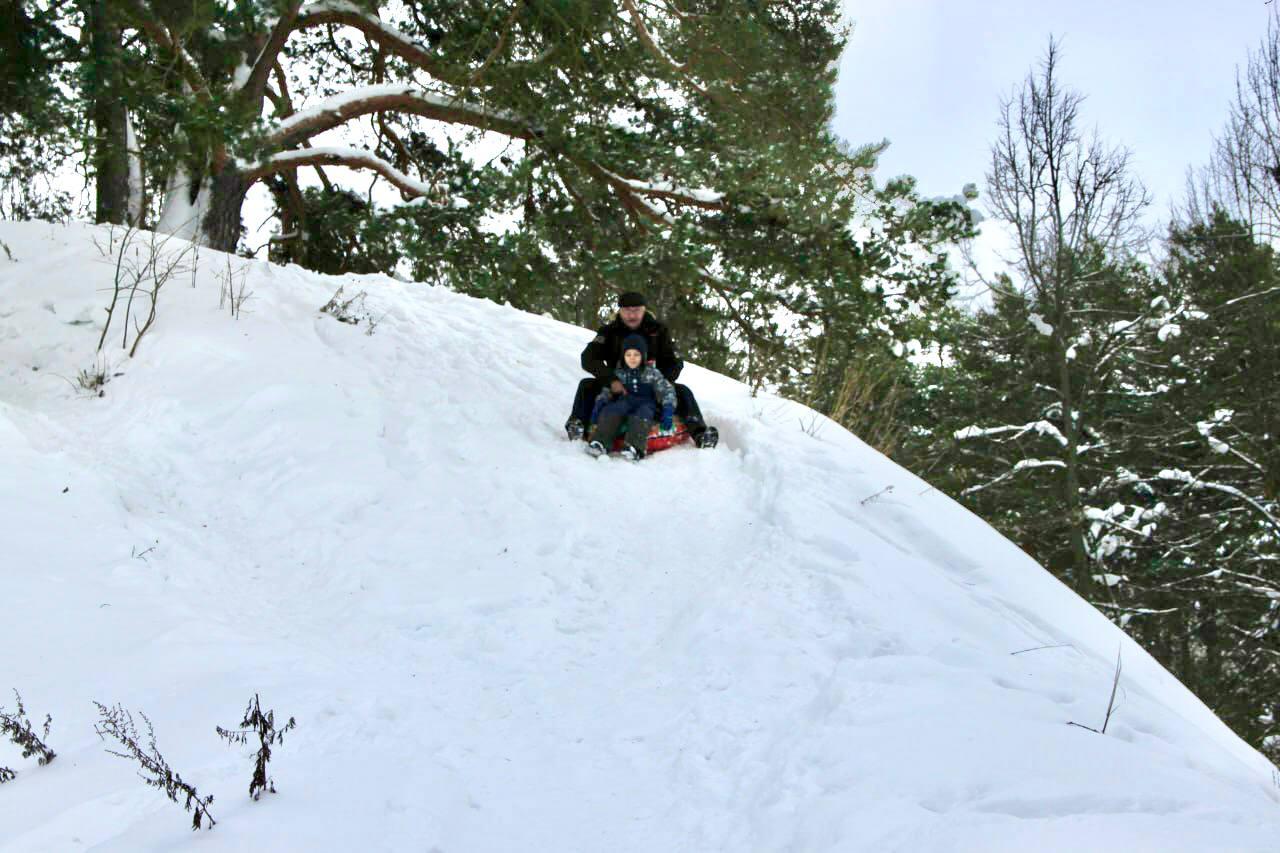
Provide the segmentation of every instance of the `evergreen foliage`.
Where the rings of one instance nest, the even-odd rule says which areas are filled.
[[[14,0],[0,5],[0,218],[66,220],[76,209],[71,193],[56,186],[52,178],[57,165],[76,156],[75,106],[64,90],[78,57],[79,45],[56,25],[64,9],[71,4],[64,2],[18,2]]]
[[[1109,187],[1125,186],[1125,158],[1072,132],[1078,97],[1053,83],[1053,45],[1046,64],[1005,109],[1005,134],[994,147],[996,205],[1017,235],[1022,254],[1009,273],[992,282],[990,305],[974,312],[953,310],[940,315],[943,345],[937,359],[914,359],[909,394],[901,409],[910,426],[898,459],[965,503],[1133,635],[1249,742],[1280,758],[1277,666],[1280,662],[1280,515],[1276,413],[1280,410],[1280,273],[1273,248],[1259,237],[1258,222],[1234,219],[1219,205],[1171,229],[1158,265],[1137,263],[1135,250],[1152,244],[1123,229],[1091,227],[1123,223],[1123,204],[1093,223],[1082,218],[1090,197],[1078,179],[1058,188],[1048,175],[1072,175],[1073,164],[1110,165]],[[1056,121],[1054,139],[1094,151],[1081,162],[1065,150],[1064,168],[1046,168],[1052,145],[1024,146],[1023,133]],[[1001,181],[1000,168],[1025,180]],[[1055,211],[1055,198],[1070,200]]]
[[[1173,228],[1164,272],[1170,308],[1168,322],[1148,330],[1150,389],[1124,449],[1128,468],[1116,478],[1127,501],[1150,516],[1155,528],[1147,537],[1136,537],[1115,512],[1101,521],[1111,548],[1129,554],[1115,593],[1126,612],[1145,615],[1130,622],[1130,630],[1242,735],[1255,744],[1274,747],[1280,728],[1280,633],[1280,501],[1276,486],[1280,460],[1277,414],[1280,408],[1280,268],[1273,248],[1252,239],[1247,225],[1216,211],[1210,221]]]
[[[585,325],[595,325],[621,290],[641,289],[672,326],[689,357],[803,398],[830,412],[853,354],[929,339],[929,315],[945,303],[952,281],[941,248],[972,229],[963,203],[922,201],[909,178],[877,188],[872,173],[879,146],[849,148],[830,134],[833,76],[846,36],[838,0],[746,4],[724,0],[482,2],[283,0],[159,4],[144,0],[81,0],[58,5],[50,37],[89,31],[69,59],[77,108],[97,131],[80,146],[81,169],[96,178],[98,220],[139,222],[232,250],[243,232],[241,204],[252,185],[268,187],[281,219],[270,256],[329,272],[397,272]],[[347,185],[351,168],[373,173],[376,187],[359,192]]]

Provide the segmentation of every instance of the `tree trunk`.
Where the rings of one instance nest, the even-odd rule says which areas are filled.
[[[130,177],[127,144],[127,108],[122,96],[120,56],[121,30],[110,18],[106,0],[90,0],[87,9],[89,36],[88,86],[91,118],[94,128],[94,136],[92,141],[96,196],[95,222],[123,224],[129,220]]]
[[[286,172],[266,182],[274,197],[281,224],[281,234],[272,240],[267,257],[271,262],[283,264],[294,263],[306,267],[306,228],[307,224],[305,200],[297,181],[295,173]]]
[[[1064,320],[1060,314],[1055,330],[1054,348],[1059,370],[1059,391],[1063,405],[1062,419],[1066,441],[1065,454],[1065,501],[1069,528],[1068,532],[1072,559],[1072,585],[1078,594],[1086,598],[1092,582],[1089,572],[1087,551],[1084,538],[1084,519],[1080,497],[1079,446],[1079,431],[1074,412],[1074,397],[1070,374],[1070,365],[1066,355],[1068,343],[1063,339],[1065,335]]]
[[[219,174],[206,176],[208,201],[201,223],[200,236],[203,244],[220,251],[234,252],[239,241],[241,230],[241,210],[248,187],[242,175],[229,163]],[[201,195],[207,191],[202,188]]]

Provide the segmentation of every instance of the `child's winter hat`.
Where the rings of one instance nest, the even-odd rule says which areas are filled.
[[[647,343],[643,335],[637,334],[630,334],[624,340],[622,346],[622,352],[623,354],[632,349],[640,351],[642,361],[647,360]]]

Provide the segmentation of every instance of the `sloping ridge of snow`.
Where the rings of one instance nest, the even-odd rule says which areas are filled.
[[[715,452],[678,448],[637,464],[587,458],[561,434],[588,331],[444,290],[375,276],[333,278],[202,251],[199,274],[168,283],[155,322],[131,361],[113,343],[104,397],[79,393],[70,379],[93,362],[112,275],[103,227],[0,223],[15,260],[0,257],[0,649],[0,692],[17,687],[34,721],[52,713],[56,762],[43,768],[0,743],[0,763],[20,774],[0,791],[0,850],[543,851],[1273,851],[1280,834],[1280,797],[1268,764],[1123,634],[978,518],[811,411],[690,365],[683,376],[724,438]],[[215,830],[193,836],[181,811],[148,787],[94,735],[94,700],[147,713],[167,760],[214,803]],[[269,766],[279,792],[249,801],[250,749],[226,747],[213,728],[234,725],[251,695],[298,723]],[[318,312],[340,284],[366,293],[374,334]],[[238,320],[219,307],[219,276],[231,265],[253,293]],[[1066,723],[1101,726],[1118,649],[1124,662],[1118,706],[1104,737]]]

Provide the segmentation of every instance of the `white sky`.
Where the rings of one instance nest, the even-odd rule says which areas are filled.
[[[1050,33],[1062,38],[1062,82],[1086,96],[1081,116],[1087,126],[1097,125],[1104,139],[1132,149],[1136,171],[1153,195],[1153,211],[1163,219],[1171,203],[1180,202],[1187,168],[1205,163],[1213,135],[1223,126],[1237,68],[1261,42],[1272,7],[1263,0],[1065,0],[845,0],[855,28],[841,65],[834,126],[838,133],[856,145],[888,138],[893,143],[880,162],[883,176],[914,174],[925,196],[952,196],[968,181],[982,187],[1000,99],[1010,93],[1043,56]]]

